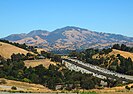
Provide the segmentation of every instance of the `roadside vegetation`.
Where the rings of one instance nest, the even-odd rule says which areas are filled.
[[[12,43],[8,41],[4,40],[0,40],[0,41],[11,44],[16,46],[27,50],[36,53],[36,54],[27,53],[26,55],[18,53],[19,54],[12,54],[10,59],[6,59],[1,56],[0,57],[0,78],[4,78],[14,80],[26,82],[31,83],[40,84],[54,90],[58,89],[62,90],[83,89],[92,89],[101,87],[101,79],[98,78],[93,76],[92,74],[87,74],[79,72],[72,71],[67,69],[61,62],[62,60],[61,55],[54,54],[49,52],[41,51],[41,53],[36,52],[36,51],[35,47],[29,46],[28,46],[25,44]],[[111,57],[113,61],[113,63],[112,63],[108,66],[106,62],[107,60],[108,62],[109,58],[105,58],[95,59],[94,60],[93,55],[98,54],[102,55],[104,54],[108,54],[115,48],[109,48],[107,49],[100,50],[96,49],[88,49],[84,51],[80,52],[72,51],[69,55],[69,57],[73,57],[83,61],[87,63],[89,63],[107,68],[113,71],[119,72],[120,73],[133,75],[133,63],[131,59],[132,58],[125,58],[118,54],[117,57],[113,56]],[[56,65],[54,65],[50,64],[48,68],[42,65],[40,65],[33,67],[26,67],[24,63],[25,60],[36,60],[41,58],[46,59],[50,59],[51,61],[56,62]],[[120,84],[119,81],[115,81],[108,79],[103,80],[108,83],[107,87],[112,87],[117,85]],[[93,93],[88,93],[91,94],[95,94],[95,92],[91,92]],[[15,89],[15,87],[11,88],[14,89]]]
[[[55,89],[56,87],[56,85],[62,85],[62,90],[64,86],[67,90],[70,90],[78,87],[80,83],[81,88],[86,89],[90,89],[95,88],[95,85],[99,85],[100,83],[100,79],[97,78],[92,76],[91,74],[83,74],[79,72],[71,71],[65,68],[61,70],[60,71],[61,66],[60,64],[54,65],[50,65],[47,70],[47,68],[46,68],[42,65],[37,66],[32,68],[33,67],[26,68],[26,66],[24,64],[23,60],[26,60],[24,59],[28,57],[20,54],[13,54],[11,57],[11,59],[3,60],[1,58],[1,62],[0,65],[3,65],[0,72],[0,77],[8,79],[17,80],[32,83],[41,84],[45,86],[46,86],[51,89]],[[51,60],[55,61],[54,58]]]
[[[49,88],[50,89],[54,89],[52,90],[59,89],[63,89],[70,90],[78,88],[87,89],[91,89],[95,88],[96,84],[97,86],[101,86],[100,85],[101,80],[100,79],[93,76],[91,75],[93,74],[83,74],[80,72],[71,71],[69,70],[63,65],[61,63],[62,60],[60,55],[57,55],[49,52],[41,51],[41,53],[36,55],[30,54],[32,53],[27,53],[26,55],[18,53],[19,54],[12,54],[10,59],[6,59],[1,56],[0,57],[0,78],[4,78],[14,80],[26,82],[31,83],[40,84],[45,86]],[[54,62],[57,62],[57,64],[55,65],[50,64],[48,68],[42,65],[39,65],[35,67],[31,67],[27,68],[24,63],[25,60],[36,60],[41,58],[49,59]],[[26,48],[28,47],[23,45],[25,45],[26,44],[20,45],[22,44],[18,44],[17,46],[24,46],[24,47],[21,48]],[[16,87],[12,87],[13,91],[15,88]],[[16,45],[16,44],[13,43],[13,45]]]
[[[113,51],[113,49],[119,49],[117,50],[132,52],[133,49],[132,47],[127,47],[126,45],[122,44],[123,45],[115,44],[112,48],[105,49],[101,50],[95,49],[90,48],[92,49],[86,49],[85,51],[79,52],[74,51],[69,54],[69,57],[73,57],[71,58],[75,57],[80,60],[84,62],[89,63],[94,65],[98,65],[99,66],[110,70],[113,71],[120,73],[129,75],[133,75],[133,62],[131,58],[130,57],[126,58],[119,54],[116,55],[116,56],[112,54],[113,55],[107,55]],[[93,56],[95,55],[97,54],[97,55],[94,59]]]

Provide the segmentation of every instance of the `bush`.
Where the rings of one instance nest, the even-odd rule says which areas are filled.
[[[133,85],[130,87],[133,88]]]
[[[12,90],[16,90],[18,89],[14,86],[12,86],[11,88]]]
[[[8,83],[4,80],[0,80],[0,84],[5,84]]]
[[[130,87],[129,86],[125,86],[125,89],[130,90]]]
[[[22,81],[26,82],[31,83],[31,80],[30,80],[26,78],[25,77]]]

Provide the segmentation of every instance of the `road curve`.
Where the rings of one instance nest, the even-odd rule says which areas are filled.
[[[67,67],[72,70],[79,71],[86,73],[91,73],[95,76],[102,79],[109,78],[115,79],[119,79],[123,81],[127,81],[125,82],[129,81],[133,81],[133,76],[126,75],[118,73],[105,69],[98,66],[93,65],[88,63],[85,63],[76,59],[66,58],[62,60],[62,64],[63,62],[66,66]]]

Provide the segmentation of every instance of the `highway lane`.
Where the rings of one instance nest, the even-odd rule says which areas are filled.
[[[81,71],[83,71],[83,69],[88,71],[93,74],[93,75],[102,79],[105,79],[105,77],[115,79],[119,79],[123,81],[127,81],[125,82],[129,81],[133,81],[133,76],[132,76],[121,74],[114,72],[111,71],[97,66],[87,63],[85,63],[81,61],[75,59],[67,58],[68,59],[63,59],[63,63],[66,62],[66,63],[70,63],[77,66],[82,68]]]

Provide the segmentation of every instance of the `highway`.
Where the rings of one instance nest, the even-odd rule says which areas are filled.
[[[133,81],[133,76],[126,75],[118,73],[105,69],[98,66],[93,65],[88,63],[85,63],[76,59],[66,58],[62,60],[62,64],[63,62],[66,66],[67,67],[71,70],[80,71],[83,73],[89,73],[94,74],[92,75],[102,79],[110,78],[115,79],[119,79],[123,81],[127,81],[125,82],[129,81]]]

